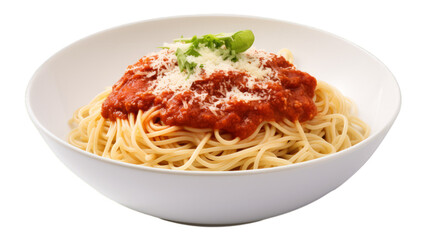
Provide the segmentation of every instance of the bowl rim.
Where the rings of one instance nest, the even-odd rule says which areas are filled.
[[[398,83],[395,77],[386,65],[375,56],[363,48],[352,42],[346,39],[327,31],[310,26],[285,20],[252,15],[232,14],[196,14],[194,15],[178,15],[141,20],[119,25],[96,32],[71,43],[58,51],[42,63],[34,73],[28,83],[25,93],[25,103],[28,115],[37,129],[58,143],[69,149],[89,158],[107,163],[137,170],[148,171],[156,173],[181,175],[200,176],[237,176],[270,173],[285,171],[310,165],[320,164],[349,154],[369,144],[379,135],[384,131],[388,131],[396,119],[401,108],[402,100],[402,94]],[[43,126],[38,119],[33,111],[30,99],[31,97],[33,86],[37,80],[37,76],[44,66],[69,48],[81,42],[108,32],[136,25],[161,21],[173,21],[178,19],[191,18],[217,18],[236,18],[269,21],[293,25],[322,33],[342,41],[364,52],[383,67],[390,76],[398,97],[398,103],[395,107],[394,112],[392,116],[385,125],[375,132],[371,132],[367,138],[355,145],[341,151],[308,161],[270,168],[246,170],[234,171],[193,171],[157,168],[145,166],[123,162],[100,156],[87,152],[72,145],[63,139],[57,136]]]

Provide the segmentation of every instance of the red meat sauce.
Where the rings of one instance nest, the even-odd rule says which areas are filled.
[[[259,84],[249,88],[247,84],[249,74],[242,71],[218,71],[208,76],[202,74],[201,79],[193,82],[189,90],[176,93],[167,90],[159,94],[154,94],[149,90],[152,85],[156,83],[157,74],[143,74],[141,73],[157,71],[150,66],[153,59],[144,58],[132,66],[128,67],[128,70],[123,76],[113,87],[112,91],[102,105],[102,116],[113,121],[117,118],[125,119],[129,113],[137,114],[139,110],[146,111],[153,107],[160,109],[160,119],[165,125],[216,129],[230,133],[235,137],[246,138],[252,134],[263,121],[275,121],[279,122],[286,118],[290,120],[303,122],[311,119],[318,113],[313,100],[316,83],[316,79],[307,73],[298,70],[290,63],[286,61],[284,57],[272,54],[272,58],[265,62],[264,67],[270,68],[275,72],[269,80],[264,83],[263,87]],[[228,102],[218,103],[214,111],[207,107],[217,100],[225,97],[226,91],[230,91],[234,88],[238,88],[242,92],[251,94],[258,97],[258,100],[243,101],[232,97]],[[199,98],[200,94],[205,94],[206,98]]]

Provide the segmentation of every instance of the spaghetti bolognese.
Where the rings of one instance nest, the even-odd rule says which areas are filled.
[[[214,171],[243,170],[276,167],[310,160],[340,151],[358,143],[369,135],[369,126],[358,118],[354,104],[333,87],[296,68],[290,51],[285,49],[276,54],[250,48],[255,39],[251,31],[247,30],[231,34],[206,35],[187,39],[181,38],[170,44],[165,44],[162,50],[148,55],[128,67],[122,78],[114,85],[98,95],[88,104],[75,112],[71,121],[74,127],[69,136],[69,143],[97,155],[125,162],[159,168],[183,170]]]

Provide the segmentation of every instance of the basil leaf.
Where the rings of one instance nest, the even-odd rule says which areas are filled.
[[[242,31],[239,31],[232,35],[231,50],[234,50],[236,54],[237,53],[241,53],[244,52],[251,47],[254,42],[255,38],[253,32],[250,30],[246,30]]]

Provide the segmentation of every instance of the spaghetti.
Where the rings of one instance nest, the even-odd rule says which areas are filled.
[[[74,146],[97,155],[129,163],[158,168],[183,170],[214,171],[244,170],[277,167],[306,161],[337,152],[350,147],[365,139],[369,134],[369,126],[358,118],[355,105],[336,89],[324,82],[318,81],[316,85],[311,85],[312,77],[295,70],[290,52],[285,50],[285,57],[273,54],[258,58],[257,63],[261,70],[269,72],[263,80],[263,75],[259,74],[256,79],[247,72],[234,76],[232,70],[224,71],[221,79],[228,77],[228,85],[224,85],[225,93],[214,95],[220,85],[211,89],[198,86],[201,76],[208,78],[209,67],[206,63],[214,60],[203,62],[205,69],[201,72],[196,58],[186,58],[195,69],[187,68],[187,80],[188,87],[184,90],[176,89],[172,92],[170,83],[169,89],[159,92],[161,101],[150,95],[160,83],[156,81],[167,76],[178,68],[177,58],[166,58],[179,50],[175,49],[163,50],[160,54],[147,57],[135,65],[128,67],[128,71],[120,81],[94,98],[90,103],[75,112],[71,121],[75,128],[70,132],[68,140]],[[212,93],[201,100],[195,97],[179,98],[185,106],[178,105],[185,110],[179,117],[183,119],[187,110],[193,106],[203,106],[198,113],[207,115],[206,119],[214,119],[213,124],[228,116],[235,105],[256,108],[260,105],[271,108],[278,112],[272,102],[277,103],[282,99],[288,111],[278,121],[278,115],[262,118],[245,108],[245,121],[237,122],[233,125],[209,125],[218,127],[205,127],[209,121],[189,121],[182,124],[166,124],[172,118],[165,109],[181,93],[187,93],[197,85],[197,97],[204,95],[204,90]],[[303,83],[294,83],[293,87],[299,95],[295,95],[285,88],[288,98],[283,97],[275,99],[258,88],[248,88],[250,80],[254,86],[276,78],[281,79],[291,79],[295,82],[302,79]],[[140,104],[126,103],[124,97],[130,98],[129,92],[137,92],[132,98],[135,102],[136,96],[146,96],[153,101],[144,107],[148,101],[136,101]],[[139,90],[146,89],[144,94],[128,88],[137,84],[133,81],[149,83],[153,85],[139,85]],[[227,95],[235,88],[240,84],[239,92],[242,99]],[[242,124],[254,122],[254,129],[242,132]],[[112,96],[127,88],[123,97],[111,100]],[[242,54],[233,57],[241,57],[245,64],[252,63]],[[161,59],[161,64],[157,63],[158,69],[151,67],[155,59]],[[107,103],[114,103],[115,111],[106,112],[111,106]],[[236,58],[230,65],[242,66]],[[280,91],[274,92],[270,91],[271,95],[282,96]],[[278,89],[281,84],[277,86],[272,81],[271,88]],[[195,81],[188,80],[196,75],[199,80]],[[258,55],[259,51],[249,50]],[[278,71],[286,77],[278,76]],[[241,113],[236,109],[235,116]],[[292,106],[288,103],[294,98]],[[285,80],[279,81],[283,86]],[[202,53],[204,49],[196,49]],[[225,55],[219,55],[223,60]],[[218,69],[210,75],[217,73]],[[141,107],[128,107],[136,105]],[[314,113],[307,111],[313,109]],[[279,66],[284,61],[284,66]]]
[[[285,120],[281,122],[263,122],[252,135],[242,141],[238,138],[232,139],[229,134],[222,134],[217,130],[171,126],[167,126],[158,121],[160,110],[153,108],[145,112],[139,111],[137,115],[129,114],[128,119],[118,119],[114,122],[104,119],[101,115],[101,105],[111,91],[110,89],[104,91],[88,104],[75,112],[72,122],[78,126],[70,132],[69,139],[71,144],[94,154],[124,162],[159,168],[186,170],[213,171],[243,170],[276,167],[305,161],[317,158],[343,150],[365,139],[369,133],[369,128],[363,121],[356,117],[355,109],[351,101],[343,96],[339,91],[325,83],[319,81],[317,87],[314,101],[317,107],[318,113],[312,120],[302,123]]]

